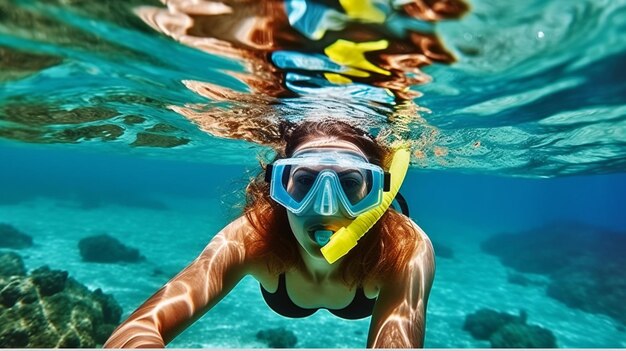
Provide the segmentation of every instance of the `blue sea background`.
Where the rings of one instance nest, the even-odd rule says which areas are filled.
[[[247,177],[260,169],[254,162],[244,162],[240,165],[219,165],[157,160],[37,147],[4,145],[0,151],[4,166],[0,177],[1,193],[16,200],[0,202],[0,222],[11,224],[34,237],[35,247],[20,250],[29,269],[45,265],[66,271],[92,289],[99,288],[114,295],[127,315],[199,254],[211,238],[236,215],[237,193],[242,193]],[[626,232],[626,221],[623,210],[626,193],[626,176],[618,174],[547,179],[527,179],[442,172],[410,171],[401,191],[409,202],[412,217],[435,242],[443,243],[454,251],[454,258],[438,258],[436,277],[428,308],[426,347],[489,347],[489,342],[475,340],[462,328],[466,315],[484,307],[517,315],[520,310],[528,311],[529,322],[552,330],[560,347],[626,347],[625,331],[619,323],[606,316],[572,309],[546,295],[543,286],[520,286],[507,282],[507,269],[497,258],[480,251],[479,243],[493,234],[531,230],[552,222],[578,223],[621,232]],[[248,277],[241,282],[227,298],[171,343],[171,347],[266,347],[255,336],[259,330],[284,326],[298,337],[298,347],[365,347],[369,319],[348,322],[321,310],[308,319],[294,320],[278,316],[265,305],[255,280]],[[148,261],[140,264],[103,264],[82,262],[76,242],[83,237],[105,232],[140,250]]]
[[[453,257],[438,257],[435,282],[428,303],[426,347],[489,347],[489,342],[474,339],[463,327],[466,316],[484,307],[517,315],[521,309],[528,313],[528,322],[553,331],[559,347],[626,348],[626,326],[608,316],[570,307],[546,294],[547,275],[525,274],[539,283],[523,286],[507,280],[514,270],[480,248],[481,242],[500,233],[521,233],[561,224],[594,228],[600,242],[607,231],[626,235],[625,203],[626,195],[626,76],[625,1],[582,1],[528,2],[516,5],[533,14],[546,13],[523,24],[478,16],[509,6],[497,1],[472,1],[475,11],[458,23],[442,24],[441,33],[455,47],[478,45],[488,53],[480,57],[467,56],[454,66],[434,65],[426,70],[435,80],[417,89],[425,93],[417,102],[433,111],[424,118],[451,137],[450,145],[480,137],[490,151],[444,162],[415,163],[400,190],[410,205],[411,217],[437,244],[452,249]],[[130,105],[116,106],[120,112],[148,114],[156,121],[167,121],[181,128],[194,141],[190,146],[168,149],[129,147],[127,141],[107,142],[95,140],[77,144],[33,144],[0,138],[0,223],[8,223],[34,238],[34,247],[19,250],[29,270],[45,265],[63,270],[92,289],[98,288],[115,296],[126,316],[196,257],[219,230],[241,213],[242,194],[249,179],[261,171],[256,156],[260,149],[251,143],[209,137],[174,112]],[[60,54],[68,61],[29,77],[0,85],[0,103],[28,94],[45,100],[81,98],[77,105],[89,105],[89,98],[110,91],[136,93],[177,104],[204,101],[181,85],[180,80],[193,78],[241,90],[241,83],[223,73],[223,69],[238,69],[238,64],[205,54],[155,34],[124,29],[45,5],[42,12],[154,57],[176,53],[166,67],[130,60],[126,61],[21,37],[2,30],[0,45]],[[267,347],[255,335],[261,329],[284,327],[296,334],[300,348],[364,348],[370,319],[346,322],[322,310],[309,318],[293,320],[276,315],[263,302],[257,282],[248,276],[221,302],[168,346],[182,348],[211,347]],[[137,264],[106,264],[82,262],[77,245],[81,238],[105,232],[140,250],[147,260]],[[535,46],[538,31],[555,40]],[[489,58],[507,54],[506,58],[489,66]],[[558,11],[567,6],[584,9],[579,12]],[[470,36],[467,28],[478,28]],[[502,23],[503,31],[492,29]]]

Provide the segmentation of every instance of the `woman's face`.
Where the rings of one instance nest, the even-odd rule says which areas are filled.
[[[315,230],[329,230],[335,232],[342,227],[346,226],[351,223],[353,219],[346,216],[341,210],[332,215],[322,215],[314,211],[310,210],[297,215],[287,210],[287,214],[290,226],[297,240],[303,249],[311,256],[322,259],[323,257],[320,250],[321,246],[316,241],[314,237]],[[315,151],[323,151],[324,148],[340,149],[363,156],[367,159],[366,155],[355,145],[346,141],[329,138],[314,139],[299,146],[293,153],[300,153],[308,150]]]

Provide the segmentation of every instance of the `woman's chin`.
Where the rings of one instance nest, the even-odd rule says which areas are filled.
[[[301,243],[302,251],[306,252],[311,258],[320,259],[324,259],[324,258],[321,252],[321,247],[313,238],[309,237],[308,236],[305,243]]]

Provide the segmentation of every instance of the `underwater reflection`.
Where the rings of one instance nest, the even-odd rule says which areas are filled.
[[[180,42],[214,55],[241,62],[245,70],[227,72],[246,84],[248,91],[242,92],[209,82],[187,80],[183,82],[189,89],[213,102],[208,104],[197,104],[171,107],[213,136],[247,140],[263,144],[274,144],[279,138],[278,121],[308,118],[338,118],[365,125],[387,122],[395,136],[409,131],[408,125],[415,123],[425,124],[412,100],[421,94],[411,87],[429,82],[431,78],[422,71],[423,67],[435,63],[450,64],[455,58],[446,50],[434,31],[435,21],[459,17],[469,9],[465,3],[457,0],[372,1],[194,1],[166,1],[166,8],[144,6],[136,9],[137,14],[150,26]],[[424,139],[413,142],[424,144]]]

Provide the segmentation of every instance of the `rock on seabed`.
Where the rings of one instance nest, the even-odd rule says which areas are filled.
[[[53,270],[46,266],[36,269],[29,275],[25,274],[21,257],[14,253],[0,253],[0,263],[13,261],[13,271],[1,269],[0,280],[0,348],[94,348],[103,344],[120,321],[122,310],[112,296],[104,293],[99,289],[92,291],[69,276],[67,272],[59,270]]]

